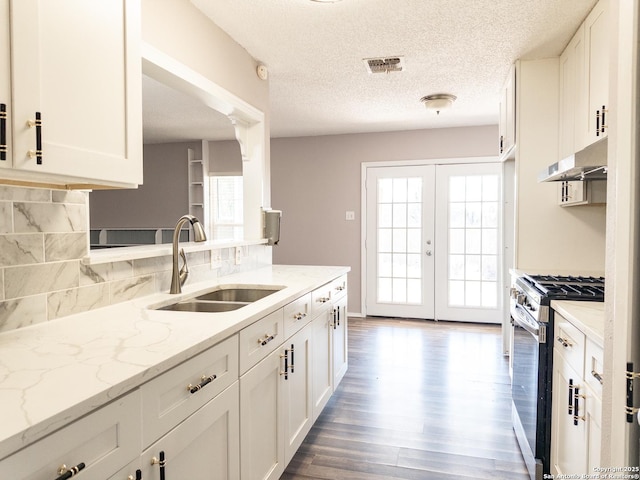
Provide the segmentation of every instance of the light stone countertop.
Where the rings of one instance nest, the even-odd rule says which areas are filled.
[[[601,347],[604,348],[604,336],[605,302],[567,301],[553,300],[550,307],[559,313],[589,338]]]
[[[0,334],[0,459],[101,406],[225,339],[278,308],[348,272],[350,267],[306,266],[271,266],[221,277],[211,281],[184,285],[182,295],[156,294],[139,299],[70,316]],[[198,313],[152,310],[148,308],[168,304],[197,295],[218,285],[245,285],[284,285],[282,290],[235,311],[220,313]]]

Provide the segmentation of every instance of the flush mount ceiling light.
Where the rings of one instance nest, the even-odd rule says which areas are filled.
[[[430,110],[435,110],[437,115],[443,110],[450,108],[457,97],[451,94],[442,93],[440,94],[435,94],[424,96],[419,100],[424,103],[425,107]]]

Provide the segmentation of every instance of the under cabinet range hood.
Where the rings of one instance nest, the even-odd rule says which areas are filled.
[[[570,181],[601,180],[607,178],[607,150],[608,142],[606,137],[577,152],[551,165],[538,175],[538,182]]]

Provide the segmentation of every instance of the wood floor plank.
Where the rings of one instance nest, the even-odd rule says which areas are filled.
[[[507,358],[503,356],[500,328],[492,325],[372,318],[349,318],[349,371],[282,476],[280,480],[364,480],[395,479],[446,480],[494,479],[525,480],[529,478],[512,429],[510,389]]]

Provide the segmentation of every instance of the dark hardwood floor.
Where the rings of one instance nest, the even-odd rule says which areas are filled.
[[[500,327],[496,326],[440,322],[369,318],[351,318],[349,326],[349,370],[280,480],[330,479],[334,480],[429,479],[460,479],[525,480],[529,478],[512,429],[508,361],[502,354]]]

